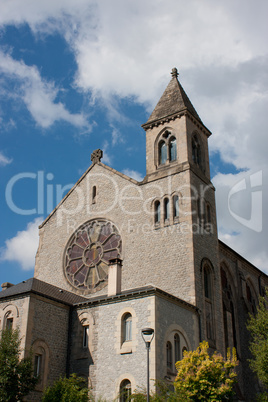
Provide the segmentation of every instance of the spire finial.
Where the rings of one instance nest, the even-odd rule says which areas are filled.
[[[172,78],[177,78],[179,74],[177,69],[175,66],[172,70],[171,74],[172,76]]]

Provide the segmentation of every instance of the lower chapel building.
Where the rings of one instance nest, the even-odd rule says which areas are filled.
[[[0,295],[0,325],[2,329],[9,326],[19,327],[22,338],[22,348],[28,351],[32,348],[35,372],[40,375],[40,381],[28,400],[40,400],[43,388],[65,374],[76,373],[87,378],[95,396],[111,401],[121,393],[121,401],[125,401],[128,393],[146,385],[146,352],[141,330],[147,326],[155,330],[150,352],[150,369],[151,389],[155,379],[162,379],[171,384],[176,375],[175,362],[181,358],[184,350],[195,349],[201,340],[208,340],[211,350],[217,350],[225,356],[227,347],[236,347],[239,360],[239,384],[237,391],[240,400],[252,400],[258,389],[258,383],[247,364],[249,336],[246,329],[247,313],[255,311],[258,299],[268,284],[268,277],[262,272],[218,239],[214,188],[210,180],[208,141],[211,132],[205,127],[179,82],[177,70],[173,68],[171,80],[147,122],[143,126],[146,133],[146,176],[141,183],[101,163],[102,150],[95,150],[91,156],[92,164],[61,202],[40,226],[34,277],[16,285],[4,283]]]

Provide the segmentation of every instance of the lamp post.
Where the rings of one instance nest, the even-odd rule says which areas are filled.
[[[154,335],[154,329],[150,328],[145,328],[141,330],[142,336],[146,346],[147,352],[147,402],[149,402],[150,389],[149,378],[149,355],[150,345],[153,339]]]

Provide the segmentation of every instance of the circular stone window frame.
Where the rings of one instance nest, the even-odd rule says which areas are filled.
[[[98,291],[99,291],[108,285],[108,270],[109,260],[115,258],[121,258],[122,252],[122,237],[117,226],[109,220],[102,218],[94,218],[80,225],[72,234],[69,238],[65,247],[63,257],[63,270],[66,281],[71,287],[83,295],[89,295]],[[83,262],[73,274],[66,272],[71,262],[80,260]],[[98,281],[91,285],[87,283],[90,270],[93,270],[98,277]],[[116,239],[118,244],[113,247],[105,249],[105,246],[113,236],[120,236]],[[83,232],[87,233],[86,240],[82,238],[84,245],[74,245],[74,240],[78,238],[80,232],[80,240]],[[113,228],[108,235],[104,233],[101,234],[105,237],[102,240],[100,236],[102,228],[106,226]],[[81,247],[81,255],[79,256],[70,258],[72,247],[76,248],[76,252]],[[83,282],[76,279],[75,276],[78,270],[84,272],[79,276],[84,275],[84,280]],[[95,229],[90,237],[88,234],[90,230],[95,225],[101,228],[98,234]],[[112,254],[108,258],[104,258],[104,253],[108,253]],[[98,268],[101,264],[102,275],[99,274],[100,270]],[[95,254],[97,249],[97,257]],[[72,254],[76,254],[74,250]],[[75,262],[73,264],[75,267]]]

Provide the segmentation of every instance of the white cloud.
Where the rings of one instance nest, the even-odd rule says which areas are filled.
[[[11,163],[13,161],[11,160],[13,159],[9,158],[3,154],[4,153],[0,151],[0,166],[6,166],[6,165]]]
[[[110,165],[112,164],[112,157],[110,153],[108,153],[108,150],[110,150],[110,147],[108,141],[104,141],[102,148],[103,152],[103,157],[101,161],[102,162],[105,164]]]
[[[129,169],[125,169],[121,172],[128,176],[140,182],[140,180],[141,182],[144,178],[141,173],[138,172],[134,170]]]
[[[59,90],[53,84],[42,79],[38,70],[35,66],[28,66],[22,61],[16,61],[8,54],[0,51],[0,72],[8,78],[20,82],[20,87],[14,96],[21,98],[24,102],[32,116],[41,127],[46,128],[50,126],[57,120],[63,120],[75,126],[80,127],[87,125],[86,117],[81,114],[71,114],[61,102],[55,103],[55,99]]]
[[[42,220],[41,218],[37,218],[32,222],[30,222],[27,226],[26,230],[17,232],[16,236],[10,239],[6,240],[4,249],[1,252],[1,260],[11,261],[15,261],[21,266],[23,270],[29,270],[34,268],[35,262],[35,255],[37,251],[39,238],[38,235],[38,226],[41,224]]]

